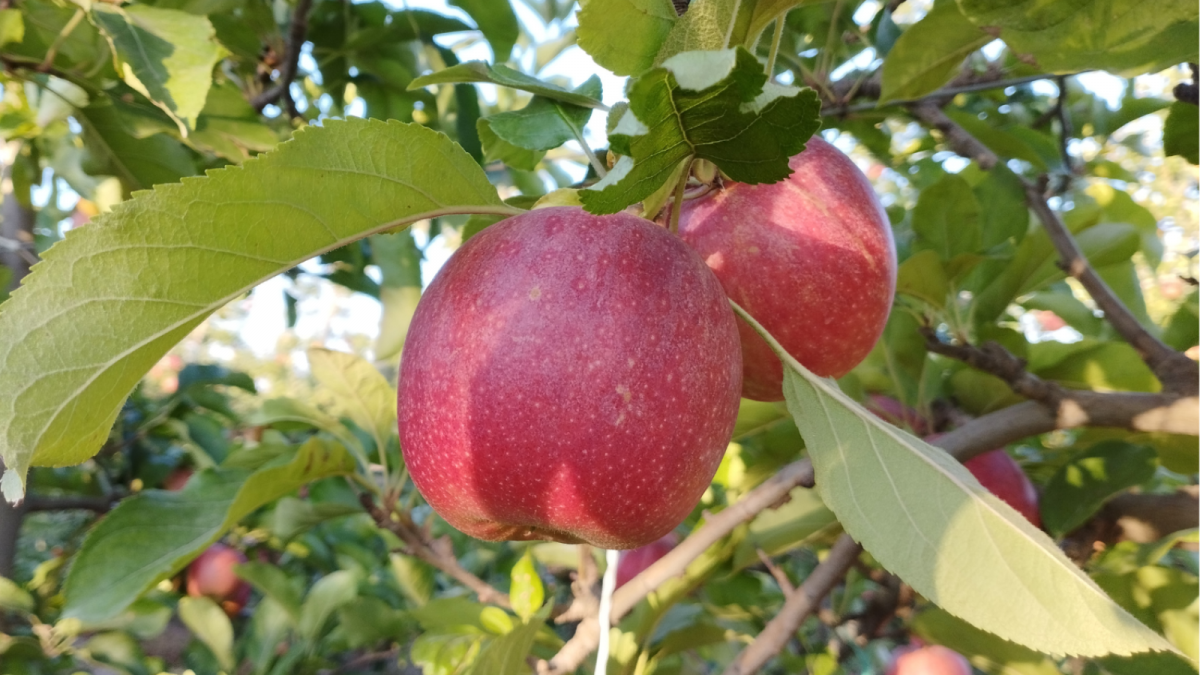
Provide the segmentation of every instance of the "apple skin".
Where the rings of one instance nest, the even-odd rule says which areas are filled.
[[[236,615],[244,607],[250,596],[251,586],[235,574],[234,566],[247,562],[246,556],[240,551],[220,543],[215,543],[189,564],[187,572],[187,594],[192,597],[208,597],[218,602],[230,616]]]
[[[164,480],[162,486],[164,490],[171,491],[181,491],[186,485],[193,473],[193,470],[189,468],[177,468],[170,473]]]
[[[621,549],[637,548],[664,536],[686,517],[712,480],[737,420],[742,367],[735,318],[718,281],[696,253],[661,227],[627,213],[595,217],[576,207],[551,207],[522,214],[487,228],[454,254],[427,289],[416,310],[402,355],[398,391],[398,424],[405,461],[419,491],[440,516],[467,535],[490,541],[543,539]]]
[[[730,297],[749,312],[797,360],[819,376],[842,377],[866,357],[882,333],[893,302],[897,271],[896,252],[889,220],[865,177],[849,158],[828,143],[814,135],[803,152],[789,160],[793,173],[785,180],[775,184],[749,185],[729,182],[710,195],[685,202],[680,211],[679,234],[712,268]],[[760,401],[782,401],[782,364],[764,340],[739,319],[744,365],[743,396]]]
[[[878,394],[869,394],[867,399],[865,407],[878,417],[896,426],[911,429],[914,435],[923,436],[931,431],[929,423],[914,409],[889,396]]]
[[[892,660],[885,675],[972,675],[972,670],[966,658],[957,652],[941,645],[930,645],[928,646],[911,646],[899,648],[893,652]]]
[[[620,588],[667,554],[676,546],[678,540],[675,533],[671,533],[645,546],[628,551],[624,551],[620,554],[616,578],[616,588]]]
[[[1016,461],[1002,448],[978,455],[963,463],[982,485],[1027,518],[1035,527],[1042,528],[1038,504],[1039,498],[1035,487]]]

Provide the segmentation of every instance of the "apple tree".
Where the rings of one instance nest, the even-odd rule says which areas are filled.
[[[305,0],[0,0],[0,159],[0,673],[853,673],[1188,674],[1200,662],[1197,539],[1200,186],[1196,180],[1200,14],[1194,2],[937,0],[554,0],[417,2]],[[321,288],[380,304],[372,343],[281,345],[273,364],[240,357],[218,316],[262,313],[245,299],[277,276],[290,280],[276,320],[292,325]],[[431,282],[437,248],[457,250]]]

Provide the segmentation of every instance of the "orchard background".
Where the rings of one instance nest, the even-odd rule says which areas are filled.
[[[1198,655],[1197,514],[1197,7],[1194,2],[938,0],[587,0],[462,0],[445,3],[229,0],[116,1],[4,0],[0,4],[2,180],[0,304],[0,455],[6,468],[0,517],[0,673],[593,673],[604,554],[589,547],[550,543],[483,543],[460,534],[431,512],[404,473],[395,430],[395,369],[420,291],[456,247],[502,217],[546,203],[658,215],[694,158],[771,183],[814,129],[862,167],[889,213],[900,263],[896,299],[883,337],[861,365],[834,384],[789,365],[789,406],[743,401],[732,440],[710,488],[675,533],[680,544],[611,596],[608,673],[883,673],[897,647],[918,642],[949,646],[984,674],[1194,674]],[[1042,532],[983,494],[962,469],[916,438],[939,432],[933,442],[961,461],[1003,447],[1036,486]],[[706,157],[697,138],[753,118],[779,127],[722,157]],[[695,96],[698,89],[722,114],[648,129],[636,115]],[[732,83],[763,93],[752,105],[722,94]],[[952,495],[953,513],[928,506],[933,493]]]

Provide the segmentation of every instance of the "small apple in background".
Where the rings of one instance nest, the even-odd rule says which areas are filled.
[[[631,580],[667,554],[676,546],[678,539],[673,532],[656,541],[639,548],[621,552],[617,569],[616,588],[619,588]]]
[[[867,409],[878,417],[898,427],[911,430],[914,435],[924,436],[932,431],[931,426],[928,421],[914,409],[889,396],[878,394],[869,394],[865,404]]]
[[[180,467],[173,470],[164,480],[161,488],[168,491],[179,491],[183,489],[193,473],[192,468]]]
[[[247,562],[246,556],[242,552],[220,543],[215,543],[194,560],[188,567],[186,590],[190,597],[209,597],[221,605],[228,615],[234,616],[244,607],[250,596],[251,586],[235,574],[234,566]]]
[[[966,658],[957,652],[941,645],[916,646],[912,645],[895,649],[886,675],[972,675],[972,670]]]
[[[895,246],[888,219],[865,176],[847,156],[815,135],[804,151],[790,160],[792,176],[776,184],[749,185],[731,182],[710,194],[684,203],[680,212],[679,235],[710,265],[730,298],[747,310],[796,359],[819,376],[842,377],[866,357],[882,333],[893,302],[897,270]],[[744,369],[743,396],[760,401],[782,401],[782,364],[764,340],[739,319]]]
[[[1020,466],[1002,447],[976,456],[962,463],[985,488],[1024,516],[1036,527],[1042,528],[1039,507],[1039,498],[1036,488]],[[944,434],[934,434],[924,439],[931,444]]]
[[[663,228],[627,213],[596,217],[576,207],[550,207],[524,213],[487,228],[463,245],[443,267],[418,303],[402,355],[398,391],[398,425],[405,462],[422,496],[441,517],[466,534],[490,541],[545,539],[617,549],[639,548],[667,534],[685,518],[708,487],[726,449],[738,414],[742,361],[734,315],[717,279],[695,252]]]
[[[1045,331],[1052,332],[1063,328],[1067,326],[1067,322],[1051,310],[1040,310],[1035,312],[1035,316],[1038,322]]]

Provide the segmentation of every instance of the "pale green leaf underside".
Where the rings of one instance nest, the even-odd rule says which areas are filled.
[[[307,354],[311,371],[320,385],[334,394],[343,413],[362,429],[373,436],[381,452],[386,441],[396,430],[396,394],[387,381],[369,362],[355,355],[321,348],[311,348]]]
[[[514,214],[519,211],[503,204],[477,163],[444,135],[423,127],[392,122],[346,120],[304,129],[280,148],[245,163],[138,195],[55,245],[11,299],[0,308],[0,458],[21,479],[31,465],[70,465],[91,457],[101,445],[125,397],[148,369],[211,313],[254,286],[314,256],[365,236],[427,217],[450,213]],[[3,482],[10,497],[18,485],[11,476]]]
[[[187,127],[194,128],[198,116],[205,103],[211,83],[211,72],[221,55],[221,47],[215,38],[215,30],[207,17],[177,10],[134,4],[123,9],[97,2],[94,6],[94,18],[110,39],[122,63],[126,81]]]
[[[209,598],[203,597],[184,597],[180,599],[178,610],[180,618],[196,637],[207,646],[217,659],[222,668],[228,671],[234,670],[233,643],[234,639],[232,623],[222,608]]]
[[[64,588],[66,599],[63,615],[94,623],[116,616],[153,584],[173,575],[246,515],[310,482],[325,477],[350,473],[355,469],[351,458],[342,446],[313,437],[292,456],[270,463],[252,474],[242,470],[225,469],[201,472],[180,492],[151,490],[127,499],[90,531],[71,567]]]
[[[1047,536],[981,486],[971,474],[948,454],[883,422],[842,393],[834,382],[813,375],[769,339],[784,361],[784,394],[814,463],[818,492],[849,534],[886,567],[931,601],[975,626],[1045,654],[1090,656],[1173,650],[1166,641],[1122,609],[1072,563]],[[754,321],[738,307],[743,319]]]

